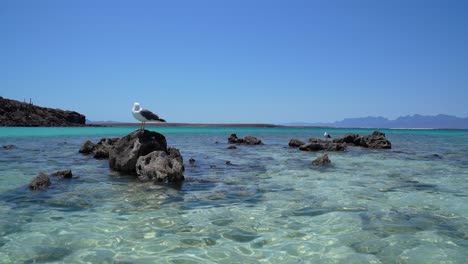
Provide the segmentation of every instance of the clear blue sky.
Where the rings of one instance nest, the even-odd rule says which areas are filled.
[[[468,1],[431,0],[417,1],[334,0],[306,1],[203,1],[47,1],[0,0],[0,96],[20,100],[32,98],[34,104],[73,110],[83,113],[91,120],[133,121],[130,110],[135,100],[171,122],[256,122],[277,123],[293,121],[328,122],[350,117],[381,116],[392,118],[408,114],[447,114],[468,117]]]

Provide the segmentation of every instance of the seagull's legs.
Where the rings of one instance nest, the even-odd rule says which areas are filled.
[[[143,128],[142,128],[144,131],[145,125],[146,122],[144,120],[143,124]]]

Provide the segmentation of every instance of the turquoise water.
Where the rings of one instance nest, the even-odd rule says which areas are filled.
[[[320,137],[325,130],[335,137],[350,133],[370,134],[372,130],[280,128],[151,128],[165,135],[169,144],[180,149],[186,163],[186,181],[182,186],[172,187],[141,183],[130,176],[109,171],[107,162],[78,154],[79,146],[87,139],[98,141],[101,137],[122,136],[136,129],[127,127],[98,127],[94,128],[0,128],[0,145],[15,144],[15,149],[0,149],[0,263],[465,263],[468,255],[468,130],[383,130],[393,145],[392,150],[372,150],[352,148],[343,153],[328,153],[333,165],[325,168],[314,168],[309,163],[321,153],[301,152],[286,146],[290,138]],[[61,169],[72,169],[75,179],[54,182],[47,191],[31,192],[25,187],[38,172],[51,173]],[[226,150],[229,133],[257,136],[266,143],[262,146],[241,146],[236,150]],[[190,157],[197,159],[195,165],[187,164]],[[234,165],[225,165],[228,159]]]

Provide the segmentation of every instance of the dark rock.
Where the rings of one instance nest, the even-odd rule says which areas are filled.
[[[385,134],[374,130],[373,134],[365,136],[361,136],[357,134],[348,134],[341,138],[337,138],[332,141],[335,143],[343,143],[352,144],[356,146],[359,146],[367,148],[380,149],[390,149],[391,147],[391,143],[387,138],[386,140]]]
[[[153,131],[143,130],[137,130],[119,139],[109,153],[109,164],[110,168],[116,171],[125,172],[135,174],[137,161],[139,157],[147,155],[155,151],[161,151],[167,153],[167,147],[166,138],[161,134]],[[162,154],[157,154],[153,159],[157,160],[164,159]],[[161,156],[161,158],[157,157]]]
[[[232,165],[232,162],[228,160],[224,163],[226,163],[226,165]]]
[[[228,143],[233,144],[240,144],[244,143],[244,140],[243,139],[239,139],[236,134],[231,134],[228,139]]]
[[[237,147],[233,145],[229,146],[225,149],[237,149]]]
[[[103,138],[96,144],[95,144],[88,140],[81,146],[79,152],[82,153],[86,155],[88,154],[92,154],[94,158],[99,159],[106,159],[109,157],[109,153],[115,144],[119,139],[120,138]]]
[[[58,176],[56,177],[70,179],[72,178],[72,171],[70,170],[65,170],[63,171],[58,171],[52,174],[54,176]]]
[[[323,144],[326,143],[330,143],[330,141],[325,140],[317,138],[309,138],[308,142],[313,143],[319,143]]]
[[[247,136],[242,139],[243,138],[238,138],[236,134],[231,134],[229,138],[228,139],[228,143],[233,144],[237,144],[254,145],[258,145],[263,144],[261,140],[260,140],[255,137],[251,136]]]
[[[374,131],[372,135],[364,136],[360,138],[359,142],[359,146],[366,147],[364,148],[383,149],[391,149],[391,145],[390,141],[386,139],[385,134],[377,131]]]
[[[301,150],[304,151],[318,151],[323,150],[325,149],[323,144],[317,143],[308,143],[306,144],[302,145],[298,148]]]
[[[321,166],[326,165],[331,163],[331,162],[327,154],[325,154],[321,156],[312,161],[312,165],[317,166]]]
[[[345,151],[346,149],[346,144],[335,143],[329,142],[325,142],[327,143],[308,143],[303,145],[299,147],[300,150],[305,151],[323,151],[321,150],[330,151]]]
[[[251,136],[248,136],[244,137],[245,144],[250,145],[258,145],[263,144],[261,140],[260,140],[255,137]]]
[[[288,145],[291,147],[299,147],[303,145],[305,145],[305,143],[304,142],[297,139],[292,139],[290,140]]]
[[[143,181],[152,180],[152,181],[168,183],[175,182],[180,182],[184,180],[184,170],[183,159],[178,149],[170,147],[167,152],[162,150],[160,151],[154,151],[144,156],[140,156],[137,160],[136,165],[136,172],[139,179]]]
[[[190,158],[189,161],[190,164],[193,164],[197,161],[193,158]]]
[[[36,106],[31,103],[19,102],[19,101],[0,98],[0,126],[74,126],[85,126],[85,116],[76,112]]]
[[[210,168],[216,168],[218,166],[214,165],[210,165]]]
[[[51,183],[49,178],[46,174],[42,173],[38,173],[40,174],[35,177],[34,177],[30,184],[29,183],[29,188],[32,190],[36,190],[44,188],[48,186],[50,186]]]
[[[94,149],[96,144],[92,143],[90,140],[86,140],[88,141],[84,142],[80,148],[79,152],[85,154],[90,154]]]
[[[16,145],[10,144],[2,146],[4,149],[11,149],[16,148]]]
[[[354,144],[354,143],[360,136],[357,134],[348,134],[341,138],[336,138],[331,142],[337,143],[341,143]]]

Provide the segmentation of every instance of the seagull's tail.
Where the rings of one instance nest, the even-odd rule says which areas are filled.
[[[161,118],[159,118],[158,121],[162,122],[166,122],[166,120]]]

